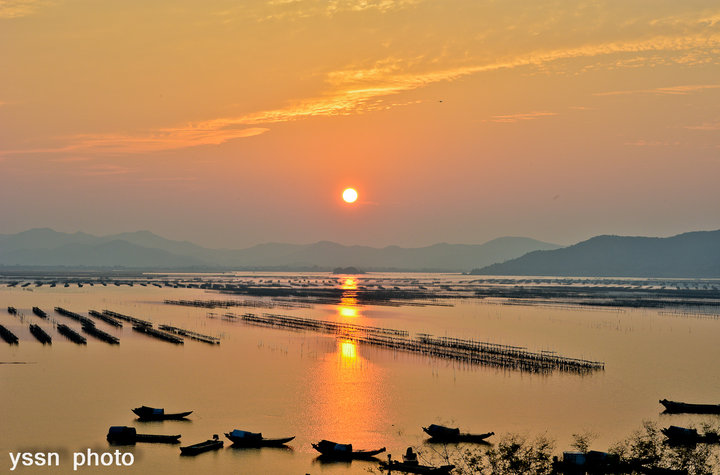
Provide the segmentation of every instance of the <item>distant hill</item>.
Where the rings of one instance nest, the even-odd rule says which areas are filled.
[[[471,273],[475,275],[535,275],[558,276],[669,277],[720,277],[720,230],[714,231],[690,232],[666,238],[612,236],[608,235],[598,236],[563,249],[534,251],[518,258],[480,268],[474,269]]]
[[[521,237],[503,237],[478,245],[451,244],[443,243],[420,248],[350,246],[324,241],[306,245],[275,243],[263,244],[244,249],[208,249],[186,241],[169,240],[147,231],[117,234],[109,236],[95,236],[84,233],[60,233],[47,228],[42,228],[9,235],[0,235],[0,266],[65,266],[156,268],[268,269],[272,268],[281,269],[317,268],[321,270],[331,270],[337,267],[355,266],[367,270],[401,270],[466,272],[473,268],[511,259],[539,249],[558,249],[558,245]]]

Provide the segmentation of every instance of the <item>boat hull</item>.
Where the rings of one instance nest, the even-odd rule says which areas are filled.
[[[694,404],[672,401],[664,399],[659,401],[665,408],[665,412],[670,413],[683,413],[706,414],[720,414],[720,404]]]
[[[332,450],[328,450],[318,444],[313,443],[312,446],[320,453],[323,458],[331,460],[347,460],[364,459],[366,460],[375,458],[377,455],[386,451],[385,447],[375,450],[367,450],[347,451],[347,452]]]
[[[433,431],[423,426],[423,431],[430,436],[430,442],[459,442],[482,443],[488,438],[495,433],[491,432],[480,434],[455,433],[452,431]]]
[[[210,439],[204,442],[184,447],[180,447],[181,455],[192,456],[202,453],[222,448],[224,444],[223,441]]]
[[[282,446],[296,438],[294,437],[280,438],[274,439],[264,438],[257,440],[253,440],[246,437],[234,437],[229,433],[225,433],[225,435],[232,443],[236,447],[246,447],[250,448],[265,447],[277,447]]]
[[[181,412],[179,413],[173,413],[153,414],[151,410],[146,410],[142,408],[135,408],[131,411],[136,414],[140,420],[147,421],[175,420],[185,419],[189,415],[194,411]]]

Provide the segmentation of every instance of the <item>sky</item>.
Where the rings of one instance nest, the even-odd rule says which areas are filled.
[[[664,236],[720,228],[720,5],[716,0],[591,0],[140,0],[0,0],[0,233],[13,233],[36,227],[101,234],[143,230],[212,247],[243,247],[265,242],[308,243],[326,239],[344,244],[422,246],[439,242],[481,243],[500,236],[524,236],[567,245],[601,234]],[[343,188],[356,187],[359,200],[350,206],[340,199]]]

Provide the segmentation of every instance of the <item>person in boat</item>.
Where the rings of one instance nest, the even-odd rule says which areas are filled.
[[[419,464],[417,455],[418,454],[413,451],[412,447],[408,447],[405,454],[403,455],[403,459],[404,463],[409,464]]]

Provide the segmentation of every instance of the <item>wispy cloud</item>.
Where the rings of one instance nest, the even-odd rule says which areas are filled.
[[[594,95],[599,96],[623,95],[640,94],[669,95],[686,95],[709,89],[720,89],[720,84],[710,84],[708,85],[685,85],[647,89],[629,90],[594,93]]]
[[[652,141],[640,139],[625,142],[625,146],[646,147],[659,147],[678,146],[682,143],[678,141]]]
[[[683,128],[692,130],[711,131],[720,131],[720,122],[716,122],[712,123],[705,123],[698,125],[684,126],[686,127]]]
[[[492,116],[489,120],[490,122],[505,123],[512,123],[536,119],[543,117],[554,116],[558,114],[554,112],[537,111],[539,112],[519,113],[515,114],[503,115]]]
[[[158,129],[142,134],[83,134],[64,138],[68,143],[63,146],[0,151],[0,157],[21,155],[69,153],[78,154],[107,154],[111,155],[148,153],[186,148],[204,145],[218,145],[234,139],[256,136],[270,130],[266,128],[233,128],[231,123],[217,120],[188,124],[180,127]],[[73,156],[63,160],[70,162],[84,160],[83,156]]]
[[[128,168],[117,165],[107,164],[102,165],[94,165],[90,167],[80,169],[77,174],[90,177],[96,176],[121,175],[126,174],[132,171]]]
[[[39,8],[54,3],[48,0],[0,0],[0,19],[8,19],[25,17],[35,13]]]
[[[53,162],[63,163],[67,163],[84,162],[92,160],[92,158],[88,156],[72,156],[68,157],[63,157],[50,160]]]
[[[245,3],[218,11],[213,14],[223,19],[222,23],[230,23],[239,18],[251,18],[255,21],[263,22],[282,21],[298,21],[315,17],[332,17],[346,13],[355,13],[372,12],[383,14],[394,11],[402,10],[422,2],[424,0],[269,0],[261,3],[257,8],[248,7]]]

